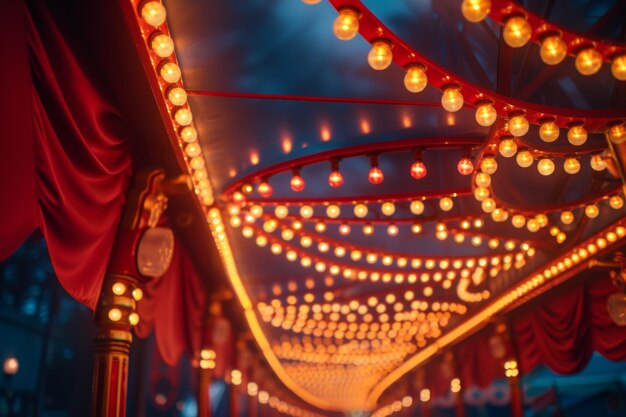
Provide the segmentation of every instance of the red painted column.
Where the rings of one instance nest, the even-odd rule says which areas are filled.
[[[198,417],[212,417],[211,405],[210,392],[210,387],[212,380],[212,372],[210,369],[206,369],[201,366],[198,369],[199,378],[198,381],[198,390],[197,394],[198,410]]]
[[[523,417],[523,389],[520,377],[514,377],[510,378],[511,400],[511,417]]]

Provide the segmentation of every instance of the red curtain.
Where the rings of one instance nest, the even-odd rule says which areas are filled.
[[[76,299],[93,310],[96,306],[122,208],[131,170],[131,161],[123,119],[96,89],[83,70],[54,20],[38,2],[28,8],[22,0],[2,0],[0,4],[0,21],[5,33],[0,39],[0,51],[4,59],[0,67],[5,103],[0,116],[3,132],[0,144],[0,260],[10,256],[31,232],[40,227],[46,241],[54,270],[64,288]]]
[[[202,280],[194,267],[192,260],[181,247],[177,246],[174,252],[172,262],[168,270],[162,277],[149,281],[144,287],[144,298],[139,301],[137,310],[141,320],[135,329],[138,337],[147,337],[154,330],[157,347],[160,355],[164,362],[171,366],[176,365],[183,353],[197,356],[201,348],[203,325],[203,319],[207,306]]]
[[[512,321],[514,340],[520,356],[520,369],[524,372],[528,372],[542,362],[556,373],[567,374],[578,372],[585,367],[595,350],[609,359],[619,361],[626,360],[626,329],[615,325],[609,317],[606,304],[608,296],[618,291],[604,273],[603,275],[590,278],[586,283],[559,290],[551,297],[546,299],[534,309],[518,316]]]

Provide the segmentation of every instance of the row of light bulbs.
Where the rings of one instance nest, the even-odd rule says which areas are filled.
[[[382,407],[374,412],[370,417],[386,417],[403,410],[411,407],[413,403],[413,398],[410,396],[405,396],[400,400],[396,400],[389,404]]]
[[[116,281],[111,286],[111,291],[115,296],[122,297],[126,297],[130,296],[130,302],[132,307],[129,309],[114,306],[108,309],[107,316],[110,321],[116,323],[125,318],[128,323],[132,326],[138,325],[140,318],[139,314],[134,311],[134,305],[143,298],[143,290],[137,286],[131,287],[125,283],[120,281]]]
[[[196,129],[193,125],[193,115],[187,102],[187,92],[182,86],[181,79],[182,75],[181,70],[173,58],[174,50],[174,43],[171,37],[159,29],[165,30],[167,12],[161,1],[151,0],[144,3],[141,7],[141,18],[151,29],[142,30],[142,34],[146,40],[152,55],[152,60],[155,70],[160,78],[159,83],[168,107],[174,127],[178,134],[180,145],[186,157],[186,162],[197,194],[202,203],[208,206],[214,204],[214,197],[212,188],[210,184],[201,146],[198,141],[198,134]]]
[[[261,390],[256,382],[251,381],[246,385],[247,394],[252,397],[257,397],[259,403],[263,405],[267,405],[281,413],[294,417],[323,417],[322,415],[309,411],[297,406],[288,403],[275,396],[270,395],[267,391]]]
[[[339,40],[352,40],[359,31],[360,12],[352,7],[341,7],[332,29]],[[505,40],[510,46],[521,47],[530,39],[532,30],[524,17],[512,16],[507,21],[503,34]],[[368,57],[368,63],[373,70],[383,70],[389,67],[393,59],[392,43],[384,39],[374,39]],[[428,82],[425,64],[415,63],[407,66],[404,81],[405,88],[412,93],[418,93],[424,90]],[[542,44],[541,58],[555,65],[563,59],[568,49],[558,35],[545,37]],[[580,51],[576,59],[576,66],[581,73],[588,75],[598,72],[602,65],[602,55],[591,46]],[[441,105],[449,112],[456,112],[464,106],[464,99],[459,84],[450,83],[442,86]],[[488,15],[491,5],[490,0],[464,0],[462,9],[465,16],[471,21],[480,21]],[[476,120],[481,126],[490,126],[497,120],[497,114],[492,101],[483,99],[473,104],[477,107]],[[568,138],[578,146],[586,141],[587,135],[582,122],[574,122],[568,133]],[[608,135],[616,144],[626,140],[626,129],[621,121],[615,121],[608,129]],[[612,70],[615,77],[621,80],[626,79],[626,52],[613,60]],[[523,126],[524,111],[507,115],[513,121],[511,134],[518,136],[513,132],[529,128]],[[545,137],[554,137],[553,142],[558,136],[558,127],[554,119],[548,117],[541,123],[545,130],[553,129]],[[521,123],[518,128],[515,123],[518,119]]]
[[[562,62],[568,54],[568,46],[557,31],[546,30],[547,25],[543,25],[541,30],[545,33],[541,38],[540,45],[540,56],[542,61],[549,65],[556,65]],[[503,37],[508,46],[516,48],[526,45],[532,36],[533,29],[524,15],[512,14],[504,19]],[[600,71],[603,63],[603,58],[591,41],[578,47],[574,50],[570,50],[575,54],[575,67],[583,75],[593,75]],[[464,17],[471,22],[480,22],[488,16],[491,10],[491,0],[463,0],[461,8]],[[612,74],[617,79],[622,81],[626,80],[626,51],[622,50],[619,54],[613,57],[611,67]]]

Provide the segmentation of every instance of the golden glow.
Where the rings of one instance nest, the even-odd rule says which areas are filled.
[[[163,5],[158,1],[147,1],[143,6],[141,12],[142,19],[148,24],[155,27],[159,26],[165,22],[166,18],[166,11]]]
[[[491,0],[463,0],[461,8],[462,13],[465,18],[470,22],[476,23],[484,20],[491,10]]]
[[[425,72],[425,66],[417,64],[419,65],[413,65],[407,68],[407,71],[404,78],[404,84],[406,89],[410,92],[414,93],[418,93],[424,90],[427,84],[427,76]],[[409,125],[404,127],[410,127]]]
[[[460,87],[455,85],[451,85],[444,87],[441,100],[441,103],[444,109],[449,112],[455,112],[459,110],[463,107],[464,101],[463,97],[460,91]]]
[[[549,120],[542,123],[539,130],[539,135],[542,140],[546,142],[554,142],[559,136],[560,130],[554,121]]]
[[[118,296],[123,295],[126,291],[127,288],[125,284],[121,282],[117,282],[112,285],[112,290],[113,294],[118,295]]]
[[[531,166],[533,164],[534,160],[534,159],[530,151],[526,150],[523,150],[516,154],[516,161],[519,166],[523,168],[527,168]]]
[[[626,80],[626,55],[620,55],[614,59],[611,66],[611,70],[614,77],[619,80],[622,81]]]
[[[504,157],[509,158],[515,155],[517,151],[517,145],[513,139],[511,138],[505,138],[500,141],[499,148],[499,153]]]
[[[137,325],[139,322],[139,316],[137,313],[133,312],[134,313],[129,314],[128,319],[129,323],[133,326]]]
[[[116,308],[111,308],[108,313],[108,317],[111,321],[115,322],[119,321],[122,317],[122,313],[120,309]]]
[[[587,140],[588,135],[586,129],[581,125],[576,125],[571,127],[568,131],[567,136],[568,140],[572,145],[577,146],[583,145]]]
[[[612,142],[616,144],[620,144],[626,141],[626,127],[622,124],[611,126],[608,131],[608,136],[611,141]]]
[[[523,114],[519,114],[511,117],[508,123],[508,128],[510,133],[515,136],[518,137],[524,136],[528,131],[529,129],[529,123]]]
[[[174,45],[172,39],[168,35],[162,34],[157,34],[152,38],[151,45],[153,52],[157,55],[162,58],[166,58],[170,56],[174,51]]]
[[[537,169],[540,174],[544,176],[548,176],[552,174],[553,173],[555,169],[555,165],[553,161],[549,158],[543,158],[541,159],[540,159],[537,165]]]
[[[375,70],[383,70],[389,67],[392,61],[393,56],[390,43],[383,41],[377,41],[372,44],[372,48],[368,54],[368,62],[371,68]]]
[[[564,162],[563,167],[565,172],[569,174],[575,174],[579,172],[581,167],[581,165],[579,161],[575,158],[567,158]]]
[[[495,109],[492,104],[493,103],[487,102],[479,104],[476,110],[475,114],[475,118],[478,124],[485,127],[491,126],[496,121],[497,117],[497,113]]]
[[[480,164],[480,170],[486,174],[490,175],[494,174],[497,170],[498,166],[496,159],[494,157],[488,156],[490,157],[484,157]]]
[[[558,64],[563,61],[567,54],[567,46],[560,36],[556,35],[546,37],[542,42],[540,49],[540,56],[543,62],[549,65],[554,65]]]
[[[165,62],[160,68],[159,73],[162,78],[167,82],[172,84],[178,82],[181,78],[181,71],[178,65],[172,62]]]
[[[575,61],[575,65],[577,70],[583,75],[592,75],[597,73],[601,69],[603,60],[602,61],[602,56],[596,49],[592,48],[588,48],[581,51],[577,54]]]
[[[358,32],[359,28],[359,13],[355,9],[348,7],[339,8],[339,14],[333,24],[333,32],[338,39],[346,41],[354,38]]]
[[[183,106],[187,101],[187,93],[183,88],[175,86],[169,89],[167,95],[168,99],[173,105],[178,106]]]
[[[506,43],[513,48],[518,48],[523,46],[530,40],[532,32],[532,28],[525,18],[520,16],[516,16],[510,18],[507,20],[503,29],[503,36]]]

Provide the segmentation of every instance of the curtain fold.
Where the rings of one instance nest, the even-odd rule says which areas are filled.
[[[10,256],[35,228],[40,228],[46,241],[52,265],[60,282],[70,295],[91,309],[96,306],[124,202],[131,171],[131,158],[125,121],[88,77],[53,18],[39,1],[28,5],[17,0],[1,1],[0,20],[9,31],[0,42],[1,54],[12,59],[2,66],[11,103],[0,115],[4,133],[0,143],[0,192],[5,197],[0,218],[0,260]]]

